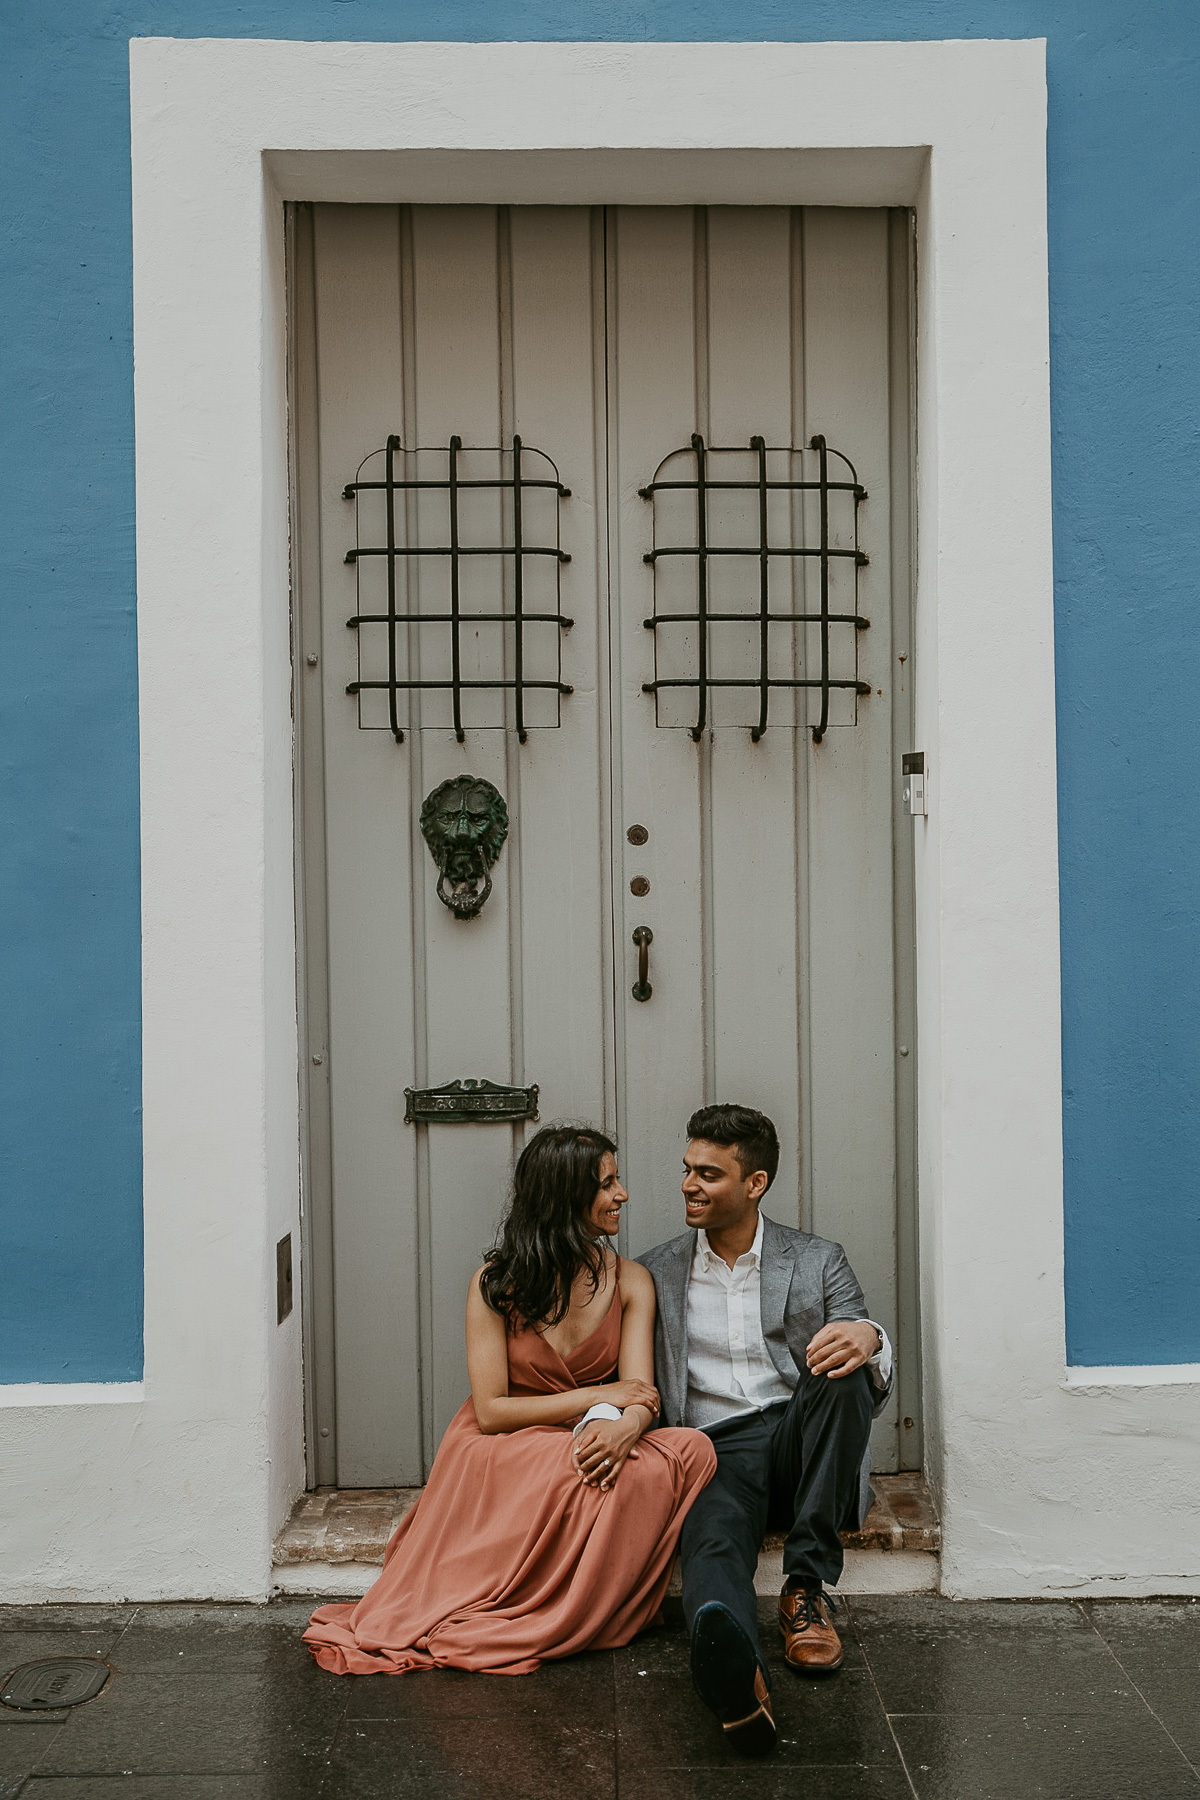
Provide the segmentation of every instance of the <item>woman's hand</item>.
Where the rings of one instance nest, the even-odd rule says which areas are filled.
[[[606,1490],[613,1486],[627,1458],[639,1456],[635,1446],[642,1430],[640,1419],[635,1416],[617,1421],[601,1419],[590,1421],[576,1439],[572,1454],[573,1463],[585,1483]]]
[[[635,1378],[628,1378],[606,1385],[598,1391],[602,1399],[621,1409],[633,1406],[645,1406],[653,1417],[657,1419],[660,1409],[660,1399],[657,1389],[651,1383]]]

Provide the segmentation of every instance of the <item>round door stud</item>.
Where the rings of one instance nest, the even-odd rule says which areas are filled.
[[[635,846],[641,846],[647,843],[649,835],[648,829],[638,823],[628,829],[626,834],[629,843]]]
[[[637,876],[630,881],[630,892],[637,897],[643,897],[650,892],[651,882],[644,876]]]

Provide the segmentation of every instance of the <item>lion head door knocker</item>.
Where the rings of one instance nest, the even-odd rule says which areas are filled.
[[[504,798],[489,781],[468,774],[450,778],[439,785],[424,800],[420,816],[421,830],[440,872],[437,887],[438,898],[461,920],[478,916],[492,889],[489,871],[498,858],[508,832],[508,814]]]

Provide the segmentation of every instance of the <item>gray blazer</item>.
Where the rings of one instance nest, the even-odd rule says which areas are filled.
[[[795,1387],[810,1339],[826,1323],[839,1320],[862,1320],[869,1317],[862,1292],[840,1244],[780,1224],[764,1214],[760,1291],[761,1322],[768,1352],[784,1380]],[[661,1425],[683,1425],[687,1394],[687,1289],[697,1236],[691,1229],[651,1250],[639,1259],[653,1277],[656,1289],[655,1374],[662,1402]],[[860,1523],[870,1505],[868,1451],[860,1487]],[[891,1395],[894,1371],[886,1389],[877,1390],[875,1411],[878,1415]]]

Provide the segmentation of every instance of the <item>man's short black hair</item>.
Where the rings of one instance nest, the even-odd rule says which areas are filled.
[[[735,1104],[719,1104],[700,1108],[688,1119],[687,1130],[689,1139],[700,1139],[733,1149],[745,1179],[761,1169],[768,1175],[767,1188],[771,1185],[777,1172],[780,1151],[777,1131],[772,1121],[758,1110]]]

